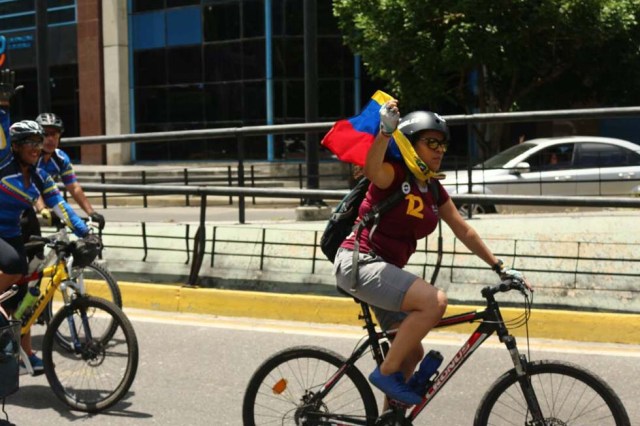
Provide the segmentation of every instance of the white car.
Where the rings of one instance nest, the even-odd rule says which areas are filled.
[[[468,170],[444,171],[446,178],[441,182],[449,194],[542,195],[583,196],[640,196],[640,145],[620,139],[586,136],[560,137],[533,139],[507,149],[473,168],[471,179],[472,185],[469,189]],[[500,206],[488,205],[472,205],[473,213],[491,213],[500,211]],[[461,212],[465,214],[470,206],[458,205]]]

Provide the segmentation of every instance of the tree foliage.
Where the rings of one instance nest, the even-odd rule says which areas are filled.
[[[442,108],[445,104],[454,105],[458,111],[503,112],[516,110],[569,108],[574,107],[634,105],[640,97],[640,0],[334,0],[334,12],[346,42],[355,53],[360,54],[370,75],[388,81],[393,94],[401,100],[405,110],[416,108]]]

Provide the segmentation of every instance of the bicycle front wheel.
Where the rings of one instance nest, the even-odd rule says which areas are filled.
[[[556,361],[537,361],[527,365],[527,375],[543,415],[543,422],[535,422],[525,400],[521,385],[514,369],[504,374],[492,385],[483,398],[476,414],[474,426],[494,425],[536,424],[553,425],[604,425],[629,426],[630,422],[624,406],[617,395],[602,379],[581,367],[568,363]]]
[[[130,322],[123,312],[112,303],[102,299],[90,297],[80,297],[67,306],[63,307],[53,318],[45,334],[42,348],[45,374],[55,395],[73,409],[89,412],[99,412],[113,405],[123,398],[128,391],[136,375],[139,355],[136,335]],[[64,335],[66,340],[73,342],[73,349],[59,344],[56,334]]]
[[[339,355],[323,348],[305,346],[287,349],[275,354],[258,368],[251,379],[246,390],[243,403],[243,426],[320,424],[325,425],[374,425],[378,414],[377,404],[373,393],[366,379],[358,369],[353,366],[346,369],[340,377],[333,377],[345,363],[345,359]],[[321,399],[314,396],[326,385],[337,380],[330,392]]]

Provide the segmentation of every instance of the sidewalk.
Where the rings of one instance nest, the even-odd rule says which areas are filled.
[[[126,245],[135,240],[105,235],[107,264],[120,278],[125,307],[218,315],[358,325],[358,305],[336,293],[330,263],[318,253],[315,269],[309,268],[312,258],[302,259],[298,248],[286,245],[316,239],[326,222],[296,222],[291,209],[256,207],[247,210],[248,224],[237,224],[237,205],[208,208],[207,237],[208,241],[214,228],[218,239],[214,267],[210,266],[210,255],[206,254],[200,276],[202,285],[215,288],[182,288],[191,267],[184,254],[151,251],[143,262],[141,250],[113,248],[114,240]],[[489,215],[476,217],[470,223],[496,252],[508,253],[513,250],[533,256],[529,261],[518,259],[514,267],[542,269],[546,273],[526,273],[536,290],[530,329],[532,337],[616,343],[640,344],[640,289],[633,278],[607,276],[607,271],[639,274],[638,249],[640,245],[640,235],[637,231],[640,213],[628,210],[612,210],[601,212],[574,212],[528,215]],[[103,210],[108,222],[107,232],[138,232],[140,224],[130,220],[149,221],[147,232],[152,235],[184,236],[186,224],[191,224],[192,234],[198,221],[198,208],[153,208],[149,209],[122,207]],[[481,305],[479,290],[484,285],[495,284],[495,274],[483,267],[483,273],[465,270],[471,263],[466,256],[445,256],[437,284],[448,293],[450,301],[449,314],[460,313]],[[260,241],[266,238],[280,258],[260,260]],[[515,307],[504,310],[509,316],[522,314],[521,297],[510,294],[503,299]],[[591,268],[602,275],[572,275],[559,271]],[[577,251],[584,255],[581,263],[555,258]],[[448,227],[443,227],[445,251],[451,249],[452,237]],[[134,271],[146,282],[129,281],[121,274]],[[470,332],[474,325],[451,329],[455,332]],[[617,263],[599,260],[616,255],[622,259]],[[178,250],[184,249],[184,239],[172,244]],[[261,219],[254,217],[259,212],[267,215]],[[522,336],[524,328],[513,332]],[[600,313],[593,310],[601,310],[618,313]],[[163,246],[159,239],[152,243]]]
[[[181,288],[189,272],[191,259],[184,254],[185,232],[189,232],[191,244],[199,217],[199,207],[163,207],[169,205],[184,206],[184,196],[166,197],[150,196],[148,200],[152,208],[142,209],[142,196],[122,198],[129,206],[114,208],[113,196],[107,209],[101,209],[101,199],[91,200],[108,221],[106,232],[140,234],[140,222],[147,222],[147,233],[176,239],[169,242],[160,239],[150,240],[149,244],[177,250],[172,252],[150,251],[143,262],[141,248],[115,249],[117,245],[141,246],[140,238],[107,235],[104,240],[109,247],[105,253],[109,267],[117,275],[132,271],[146,283],[128,282],[120,277],[125,307],[163,310],[173,312],[196,312],[221,315],[284,319],[300,321],[357,324],[358,305],[346,298],[336,297],[330,263],[322,258],[322,253],[310,253],[290,244],[297,242],[308,244],[325,227],[325,221],[295,222],[295,208],[300,204],[298,199],[273,200],[259,197],[255,206],[250,197],[246,198],[246,225],[238,224],[238,200],[235,196],[230,206],[227,197],[210,197],[207,212],[207,252],[209,248],[212,230],[219,233],[214,262],[207,253],[200,272],[202,284],[217,288]],[[573,340],[640,344],[640,289],[636,279],[640,268],[640,212],[633,210],[615,210],[588,212],[567,209],[561,213],[476,216],[470,223],[497,254],[502,252],[507,263],[522,269],[548,271],[526,274],[537,289],[530,331],[533,336]],[[479,304],[479,288],[496,280],[493,272],[467,268],[484,266],[467,256],[445,256],[437,284],[446,291],[451,300],[449,313],[459,313]],[[451,251],[456,243],[446,225],[444,231],[445,251]],[[415,257],[417,263],[434,262],[423,254],[424,245],[420,245]],[[273,250],[279,258],[261,259],[261,251]],[[567,310],[539,308],[547,306],[576,306]],[[163,167],[178,175],[183,166]],[[151,170],[157,166],[134,166],[136,174],[142,169]],[[515,252],[528,256],[527,260],[511,257]],[[575,270],[589,270],[592,274],[574,274]],[[518,308],[509,308],[509,314],[522,313]],[[430,251],[436,242],[433,236],[428,242]],[[424,268],[414,265],[415,272],[421,275]],[[87,166],[87,172],[96,174],[99,170]],[[580,263],[568,258],[580,255]],[[594,309],[620,313],[596,313]],[[199,200],[192,198],[191,205],[197,206]],[[259,243],[267,236],[266,248]],[[603,260],[618,257],[618,262]],[[134,169],[127,165],[121,172]],[[322,260],[312,264],[313,258]]]
[[[571,307],[581,310],[640,313],[640,287],[635,283],[640,275],[640,233],[631,231],[638,228],[639,213],[632,211],[608,211],[602,212],[525,215],[485,215],[470,222],[494,252],[510,266],[526,271],[527,277],[537,290],[536,306],[563,309]],[[326,221],[298,222],[291,219],[291,211],[279,209],[253,209],[247,213],[247,224],[238,225],[236,209],[232,208],[208,208],[208,215],[218,220],[207,222],[205,252],[198,283],[205,287],[304,294],[333,295],[335,283],[331,266],[317,246]],[[105,230],[105,257],[111,270],[120,274],[120,279],[145,282],[186,283],[191,267],[192,258],[186,251],[187,243],[192,250],[198,219],[198,209],[123,209],[105,209],[108,226]],[[443,226],[443,259],[436,285],[446,291],[451,301],[462,304],[481,304],[480,291],[483,285],[495,284],[495,274],[456,240],[447,226]],[[427,242],[421,241],[407,269],[429,280],[434,265],[437,240],[432,236]],[[147,251],[143,250],[142,221],[148,221],[144,228]],[[254,217],[259,214],[265,215],[261,221]]]

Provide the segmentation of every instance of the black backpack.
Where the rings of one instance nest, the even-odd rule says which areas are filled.
[[[353,230],[355,222],[358,216],[359,207],[365,196],[371,181],[364,177],[359,180],[355,186],[340,202],[334,210],[329,219],[321,238],[320,245],[322,251],[329,260],[333,263],[340,245]]]

